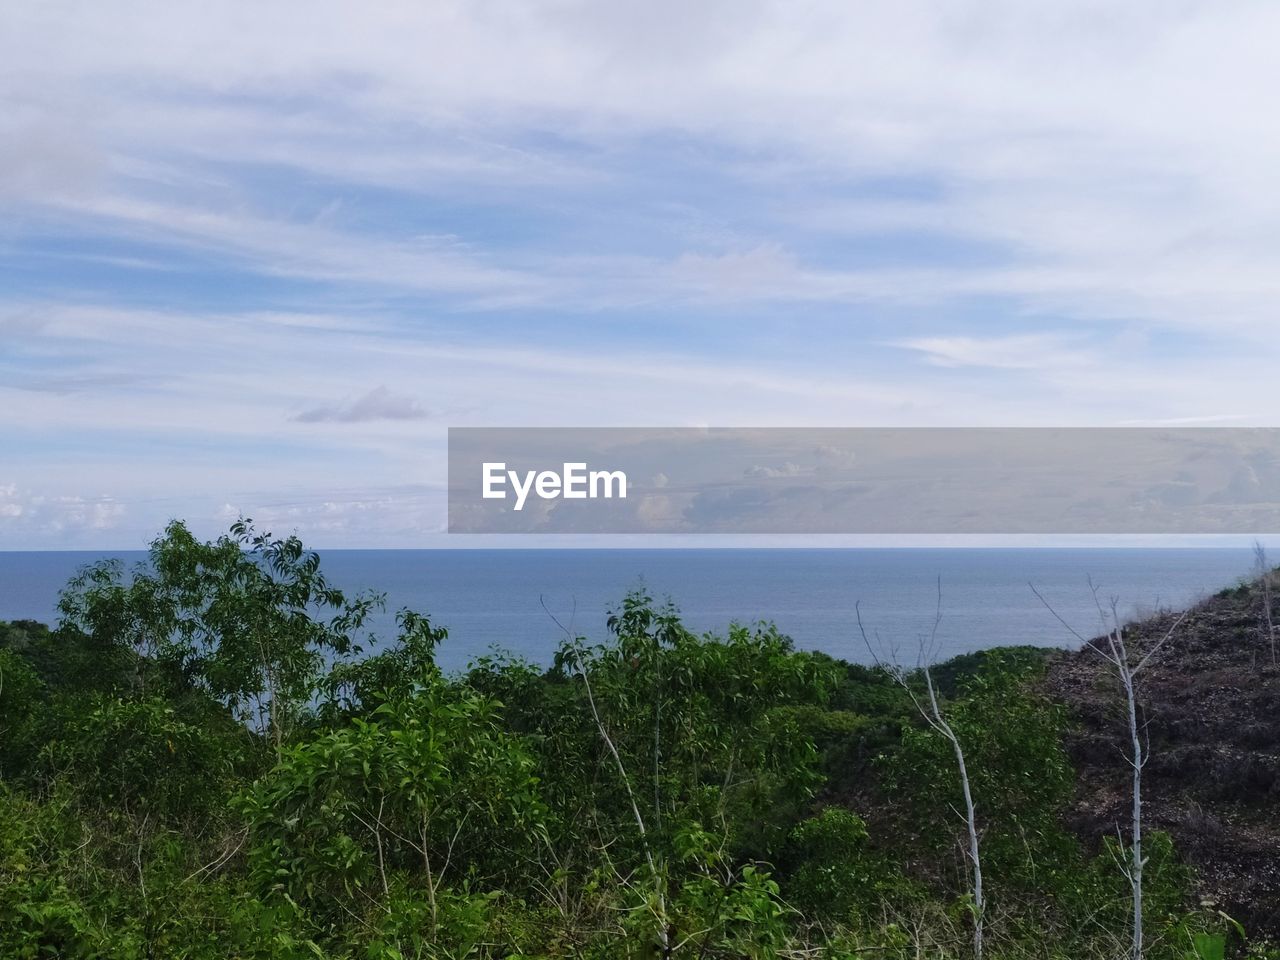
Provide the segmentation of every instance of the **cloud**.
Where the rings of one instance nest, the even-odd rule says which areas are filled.
[[[65,536],[93,535],[115,529],[126,516],[126,505],[110,495],[73,495],[36,493],[9,482],[0,486],[0,523],[5,530],[7,541],[20,542],[22,537],[32,535],[59,538]]]
[[[22,516],[25,511],[25,504],[18,499],[18,490],[16,484],[0,485],[0,519],[15,519]]]
[[[379,386],[356,398],[336,405],[319,406],[305,410],[292,418],[295,422],[308,423],[362,423],[381,420],[425,420],[430,414],[414,398],[394,393],[384,386]]]
[[[1070,339],[1056,335],[1033,334],[997,337],[943,336],[912,338],[890,341],[889,345],[921,353],[929,364],[942,367],[976,367],[1011,370],[1031,370],[1068,365],[1086,365],[1098,363],[1096,356],[1073,345]]]
[[[995,294],[1048,310],[1127,323],[1135,319],[1199,330],[1265,330],[1280,283],[1271,267],[1280,249],[1280,203],[1269,200],[1280,137],[1256,120],[1280,72],[1266,38],[1280,28],[1280,11],[1249,3],[1111,6],[1076,0],[1036,10],[977,1],[869,8],[819,1],[800,14],[779,0],[602,11],[580,4],[535,6],[515,18],[484,4],[447,4],[433,12],[393,4],[352,23],[336,3],[228,4],[199,11],[136,0],[89,11],[49,5],[0,14],[0,54],[11,68],[6,84],[30,143],[7,168],[56,176],[46,191],[39,178],[24,188],[32,206],[128,236],[168,237],[240,260],[240,268],[307,279],[370,282],[465,297],[477,305],[591,303],[607,292],[640,300],[900,301]],[[883,257],[855,268],[839,263],[849,244],[888,236],[921,248],[977,244],[987,252],[982,263]],[[490,235],[488,215],[442,229],[431,222],[450,201],[536,218],[554,206],[551,228],[523,231],[534,243]],[[435,198],[426,215],[370,221],[361,211],[360,187],[393,188]],[[616,231],[554,229],[599,216],[618,223]],[[325,196],[272,202],[282,184]],[[593,265],[605,254],[618,270],[601,287]],[[689,239],[716,234],[740,237],[719,250]],[[335,227],[318,215],[337,197],[346,203]],[[659,23],[668,70],[652,69]],[[66,179],[84,180],[88,194],[69,202]],[[430,237],[455,236],[460,243],[414,241],[424,224]],[[272,28],[285,31],[288,43],[263,43]],[[664,225],[645,206],[657,193]]]
[[[240,207],[227,210],[222,199],[167,201],[122,192],[117,194],[51,201],[46,209],[62,218],[74,217],[90,232],[106,232],[118,242],[158,244],[212,256],[233,268],[262,275],[358,285],[370,284],[462,298],[478,306],[497,307],[544,298],[550,280],[525,271],[494,266],[449,235],[364,235],[315,218],[299,221]]]
[[[106,173],[106,159],[99,147],[85,136],[85,126],[66,122],[65,118],[76,113],[74,105],[9,101],[5,119],[0,119],[0,201],[8,201],[26,196],[71,197],[99,187]]]
[[[107,530],[116,526],[126,513],[125,505],[106,495],[91,499],[77,497],[65,497],[54,500],[50,505],[55,517],[51,524],[56,531],[66,527],[77,528],[86,528],[97,531]]]
[[[808,470],[795,463],[788,462],[777,465],[764,465],[758,464],[750,466],[744,470],[744,477],[751,479],[777,479],[797,477],[807,472],[812,472],[812,467]]]
[[[103,373],[38,377],[17,380],[13,385],[18,389],[30,391],[65,395],[79,393],[123,389],[161,382],[163,377],[138,373],[121,373],[101,372]]]
[[[354,21],[336,0],[192,6],[125,0],[111,5],[0,4],[0,237],[10,269],[0,312],[0,438],[7,468],[25,490],[58,487],[60,473],[109,478],[133,539],[156,532],[150,517],[209,511],[266,487],[293,489],[299,463],[345,487],[353,504],[406,477],[439,478],[443,428],[434,421],[766,425],[824,424],[1191,423],[1242,410],[1238,423],[1263,422],[1280,347],[1274,335],[1280,259],[1280,129],[1259,122],[1280,79],[1280,10],[1256,3],[944,0],[878,5],[758,0],[628,5],[463,3],[379,4]],[[301,423],[375,423],[369,430],[299,430]],[[432,411],[410,399],[430,370]],[[327,524],[323,510],[306,509],[298,524]]]
[[[677,259],[670,271],[674,281],[695,295],[731,299],[771,298],[797,296],[803,284],[802,270],[795,256],[775,244],[715,255],[687,251]]]

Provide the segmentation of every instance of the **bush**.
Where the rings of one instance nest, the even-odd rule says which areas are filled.
[[[42,753],[47,779],[70,782],[91,804],[129,815],[150,815],[166,821],[198,821],[214,815],[225,803],[238,761],[244,754],[247,739],[243,730],[230,725],[221,730],[215,725],[199,725],[182,720],[174,706],[162,699],[123,700],[95,695],[84,701],[70,701],[63,706],[67,716],[61,737],[48,745]]]

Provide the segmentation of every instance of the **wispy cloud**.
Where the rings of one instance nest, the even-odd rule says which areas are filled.
[[[908,338],[888,344],[919,353],[931,364],[942,367],[975,367],[1009,370],[1032,370],[1098,363],[1097,354],[1080,348],[1071,338],[1049,334],[1032,334],[996,337],[944,336]]]
[[[1088,0],[1034,6],[976,0],[878,6],[760,0],[635,5],[453,3],[376,6],[355,19],[335,0],[186,6],[130,0],[109,5],[7,4],[0,9],[0,446],[0,480],[49,497],[113,497],[127,509],[107,535],[144,529],[166,515],[214,516],[235,490],[307,499],[294,520],[357,539],[372,509],[319,510],[324,491],[299,489],[298,463],[348,490],[341,503],[382,502],[369,491],[441,476],[443,421],[530,423],[810,424],[1193,423],[1238,410],[1263,423],[1280,348],[1273,333],[1280,286],[1280,132],[1264,121],[1280,72],[1271,41],[1280,29],[1280,10],[1249,2],[1110,5]]]
[[[360,396],[334,405],[323,405],[307,409],[291,418],[298,423],[364,423],[380,420],[425,420],[429,415],[417,400],[411,397],[394,393],[384,386],[379,386]]]

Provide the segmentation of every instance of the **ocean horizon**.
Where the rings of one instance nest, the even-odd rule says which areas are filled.
[[[369,590],[386,594],[385,608],[370,619],[368,649],[395,637],[394,612],[408,606],[450,631],[437,656],[442,668],[456,671],[483,654],[501,649],[541,664],[548,663],[563,634],[548,612],[590,641],[604,638],[608,613],[632,589],[644,589],[660,603],[670,600],[693,631],[723,634],[731,623],[772,622],[800,646],[863,663],[870,659],[857,631],[854,607],[859,603],[864,620],[886,648],[897,647],[911,661],[918,638],[931,627],[941,582],[940,658],[1002,645],[1071,646],[1077,642],[1030,590],[1031,583],[1082,636],[1098,633],[1098,615],[1089,584],[1092,579],[1104,601],[1115,596],[1125,617],[1138,617],[1162,607],[1181,608],[1251,575],[1254,557],[1246,548],[917,548],[873,548],[521,549],[319,550],[323,569],[333,584],[349,592]],[[146,559],[144,551],[0,551],[0,620],[31,619],[54,623],[58,593],[81,566],[112,556],[130,566]]]

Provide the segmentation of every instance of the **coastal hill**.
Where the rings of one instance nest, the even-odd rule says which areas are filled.
[[[61,596],[62,623],[0,625],[0,956],[352,959],[663,956],[668,960],[971,957],[993,960],[1115,960],[1133,931],[1123,870],[1131,801],[1125,696],[1095,640],[1075,650],[996,646],[919,671],[878,669],[801,649],[769,623],[698,635],[643,591],[626,595],[595,642],[567,630],[549,668],[498,652],[448,674],[433,659],[448,631],[417,612],[401,610],[396,641],[365,653],[358,640],[375,598],[342,594],[297,538],[275,539],[242,521],[215,542],[201,542],[177,522],[153,543],[148,567],[129,576],[109,561],[82,569]],[[1279,960],[1280,910],[1280,683],[1261,581],[1223,591],[1179,615],[1164,611],[1124,629],[1131,653],[1148,657],[1136,695],[1150,750],[1144,786],[1149,868],[1142,894],[1143,960]]]
[[[1219,593],[1193,606],[1138,678],[1138,701],[1149,741],[1150,759],[1144,771],[1144,818],[1148,827],[1169,832],[1185,860],[1195,868],[1197,891],[1202,901],[1238,919],[1254,934],[1280,933],[1280,735],[1280,666],[1273,662],[1259,581]],[[1070,712],[1066,746],[1076,772],[1076,792],[1069,817],[1072,830],[1095,845],[1127,827],[1131,801],[1127,733],[1120,686],[1108,662],[1088,647],[1053,658],[1044,679],[1045,690]],[[1164,611],[1125,630],[1131,649],[1148,649],[1168,632],[1177,615]]]

